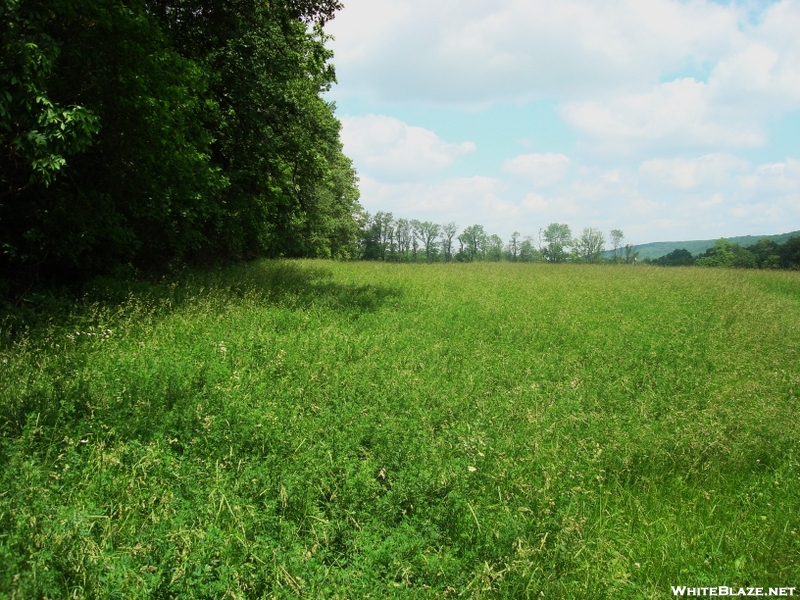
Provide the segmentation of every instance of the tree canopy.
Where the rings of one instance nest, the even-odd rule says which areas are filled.
[[[348,257],[356,250],[360,211],[355,171],[342,152],[334,106],[321,96],[336,79],[322,26],[341,5],[336,0],[169,0],[43,0],[0,0],[0,245],[0,273],[7,281],[20,281],[38,274],[84,275],[130,265],[145,267],[177,261],[200,261],[266,256]]]
[[[764,238],[749,246],[743,247],[726,239],[722,238],[715,242],[714,246],[699,254],[693,256],[687,249],[677,249],[659,258],[652,260],[646,259],[645,263],[663,266],[689,266],[693,265],[705,267],[779,269],[786,269],[795,270],[800,269],[800,236],[791,236],[782,245],[768,238]]]

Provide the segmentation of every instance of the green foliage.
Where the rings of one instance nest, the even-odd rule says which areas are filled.
[[[458,239],[460,246],[456,259],[460,261],[469,262],[479,259],[484,259],[487,246],[487,235],[483,226],[479,224],[475,224],[464,229],[457,239]]]
[[[568,249],[573,245],[572,234],[568,224],[552,223],[541,233],[545,245],[542,251],[544,258],[549,262],[557,263],[566,261],[569,256]]]
[[[713,239],[709,240],[675,241],[667,242],[656,242],[638,245],[637,249],[640,253],[640,260],[650,259],[654,260],[676,249],[684,248],[695,256],[700,254],[713,247],[716,241]],[[800,231],[796,231],[787,233],[762,236],[736,236],[725,238],[732,243],[735,243],[743,247],[748,248],[756,244],[762,239],[768,239],[778,244],[783,244],[790,238],[800,236]],[[607,255],[612,252],[608,250]]]
[[[592,228],[585,229],[581,239],[572,240],[569,228],[566,224],[553,224],[539,236],[550,240],[544,249],[536,248],[534,239],[530,235],[522,238],[520,232],[514,232],[507,244],[497,234],[488,234],[483,226],[478,224],[467,227],[457,236],[458,228],[455,223],[438,224],[400,218],[396,220],[392,214],[380,211],[374,215],[364,215],[360,222],[360,241],[357,254],[361,259],[400,262],[416,262],[422,260],[422,251],[426,262],[457,260],[461,262],[485,261],[498,262],[505,260],[512,262],[564,262],[570,259],[574,262],[601,262],[602,249],[605,242],[602,232]],[[454,253],[453,242],[454,238],[458,240],[458,250]],[[572,256],[566,251],[574,245]]]
[[[520,234],[518,231],[514,231],[506,247],[506,255],[508,259],[512,262],[517,262],[519,258],[521,246]]]
[[[544,257],[541,251],[534,246],[534,242],[530,236],[528,236],[520,243],[519,254],[519,262],[544,262]]]
[[[38,183],[48,187],[67,163],[67,158],[86,150],[91,144],[98,129],[98,120],[95,114],[84,106],[59,104],[51,98],[47,82],[53,77],[55,66],[60,54],[60,47],[47,31],[47,27],[59,14],[54,10],[19,0],[3,0],[0,6],[0,115],[0,202]]]
[[[595,263],[600,260],[605,244],[605,239],[602,231],[594,228],[584,228],[580,237],[575,239],[572,244],[575,257],[579,262]]]
[[[616,264],[620,259],[618,252],[619,248],[622,247],[622,242],[624,238],[624,234],[622,230],[618,229],[612,229],[610,233],[613,251],[613,260]]]
[[[793,236],[779,247],[780,266],[785,269],[800,270],[800,236]],[[773,259],[771,255],[769,259]]]
[[[446,262],[449,262],[453,257],[453,240],[458,230],[457,225],[453,222],[449,222],[442,225],[440,233],[440,239],[443,257]]]
[[[0,209],[1,271],[5,279],[23,284],[41,274],[67,280],[132,264],[149,270],[173,262],[223,260],[262,255],[351,257],[356,251],[360,208],[353,165],[342,153],[334,107],[320,97],[335,80],[322,26],[340,4],[330,1],[267,3],[245,0],[229,2],[164,2],[144,0],[123,5],[112,0],[56,1],[3,0],[0,56],[2,163]]]
[[[754,268],[757,266],[755,258],[752,253],[736,244],[730,242],[723,238],[715,243],[714,247],[697,257],[694,264],[697,266],[712,267],[739,268]]]
[[[503,240],[495,233],[485,237],[485,249],[483,252],[485,259],[494,262],[500,262],[503,258]]]
[[[425,257],[428,262],[432,262],[436,261],[439,255],[439,246],[437,240],[443,228],[438,224],[427,221],[421,222],[417,221],[416,230],[423,247],[425,253]]]
[[[664,256],[652,261],[652,264],[663,266],[690,266],[695,264],[695,260],[691,253],[684,249],[677,249]]]
[[[46,313],[27,331],[9,337],[5,321],[0,351],[0,596],[28,598],[294,598],[298,597],[671,598],[670,585],[787,586],[797,571],[800,480],[797,419],[800,343],[787,333],[800,327],[800,280],[795,272],[684,269],[680,270],[512,264],[417,265],[280,261],[257,263],[150,285],[97,282],[68,312]]]
[[[763,238],[753,245],[743,248],[737,244],[725,239],[718,240],[713,247],[708,249],[703,253],[695,257],[686,249],[675,250],[666,255],[654,260],[646,258],[644,263],[665,266],[684,266],[693,265],[711,267],[741,268],[778,269],[800,269],[800,237],[792,236],[783,243],[779,243],[769,238]]]

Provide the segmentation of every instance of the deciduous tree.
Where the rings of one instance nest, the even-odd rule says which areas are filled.
[[[230,259],[258,256],[349,256],[355,251],[360,210],[355,172],[342,153],[339,122],[322,94],[335,80],[322,26],[341,4],[332,0],[145,0],[121,3],[116,0],[1,0],[0,5],[0,229],[0,277],[17,280],[32,269],[63,277],[80,276],[130,263],[147,268],[176,261]]]
[[[452,252],[453,246],[452,242],[458,230],[457,225],[453,222],[449,222],[441,225],[440,237],[442,250],[443,252],[445,261],[448,262],[452,259],[453,254]]]
[[[605,240],[603,233],[598,229],[588,227],[583,229],[580,237],[574,240],[573,245],[575,252],[579,259],[588,263],[594,263],[598,262],[602,254],[604,248]]]
[[[541,248],[542,254],[547,261],[557,263],[566,261],[569,256],[568,250],[572,244],[572,234],[568,225],[561,223],[551,223],[545,230],[540,232],[540,239],[544,241],[544,245]]]
[[[624,234],[622,230],[618,229],[612,229],[610,233],[611,241],[614,254],[614,263],[618,262],[618,250],[621,246],[624,238]]]

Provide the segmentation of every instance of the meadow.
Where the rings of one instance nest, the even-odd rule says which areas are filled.
[[[525,264],[409,264],[266,261],[146,284],[96,281],[75,304],[42,299],[35,319],[5,318],[0,352],[0,598],[673,598],[671,586],[800,587],[800,273],[692,268]]]

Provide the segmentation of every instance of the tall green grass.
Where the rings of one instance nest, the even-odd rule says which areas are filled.
[[[101,282],[72,308],[12,337],[7,320],[0,355],[0,595],[9,598],[671,598],[671,586],[800,586],[800,427],[800,274],[717,270],[501,264],[435,265],[311,262],[264,262],[150,286]]]

